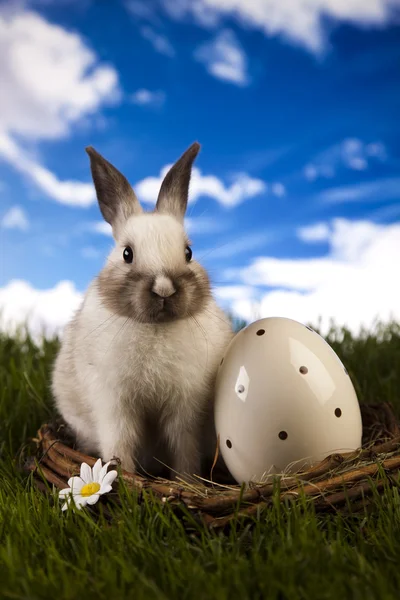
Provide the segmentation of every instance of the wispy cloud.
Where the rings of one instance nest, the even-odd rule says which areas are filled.
[[[363,183],[359,183],[345,186],[340,186],[327,189],[321,192],[316,198],[321,202],[327,204],[336,204],[350,202],[361,202],[390,200],[399,198],[400,194],[400,177],[394,177],[392,178],[384,178]]]
[[[189,235],[195,234],[200,235],[204,234],[205,235],[221,232],[227,228],[227,224],[226,220],[222,219],[218,219],[209,217],[189,217],[189,216],[185,218],[185,228]]]
[[[155,13],[152,6],[147,2],[143,2],[143,0],[129,0],[125,2],[125,6],[132,15],[141,19],[153,20],[155,16]]]
[[[162,0],[164,8],[174,19],[184,20],[189,14],[201,25],[207,27],[216,27],[226,18],[233,18],[245,27],[261,30],[269,37],[279,36],[292,43],[319,55],[327,47],[330,31],[335,23],[346,23],[364,28],[380,28],[390,23],[395,14],[398,3],[392,0],[376,0],[369,2],[361,2],[357,0],[320,0],[316,2],[309,2],[305,0],[293,0],[289,3],[281,0],[253,0],[249,1],[227,0]],[[329,27],[325,25],[328,17]]]
[[[211,41],[200,46],[194,53],[194,58],[198,61],[204,64],[208,72],[213,76],[224,81],[241,86],[246,86],[251,82],[247,72],[247,58],[242,48],[233,31],[229,30],[223,30]]]
[[[310,181],[314,181],[320,178],[328,179],[334,177],[339,170],[348,169],[356,171],[364,171],[377,162],[385,162],[387,159],[387,151],[385,146],[381,141],[376,141],[367,143],[357,138],[347,138],[330,147],[316,156],[304,167],[303,172],[305,178]]]
[[[30,225],[28,217],[25,211],[21,207],[17,206],[13,206],[4,214],[0,220],[0,227],[7,229],[16,229],[22,231],[27,231]]]
[[[252,198],[266,192],[267,186],[265,182],[259,179],[253,178],[245,173],[240,173],[234,176],[232,183],[229,185],[225,185],[222,180],[213,175],[203,175],[200,169],[194,167],[192,173],[189,202],[194,202],[200,197],[208,197],[213,198],[221,204],[227,207],[234,207],[240,204],[247,199]],[[155,204],[161,184],[171,165],[167,165],[161,171],[159,177],[148,177],[138,182],[134,187],[139,199],[150,204]]]
[[[331,165],[327,164],[320,164],[318,165],[311,163],[305,166],[303,170],[304,177],[309,181],[314,181],[319,178],[330,178],[334,177],[335,173],[334,169]]]
[[[298,228],[296,233],[298,238],[305,242],[310,243],[325,241],[329,239],[330,235],[330,229],[327,223],[317,223],[304,227]]]
[[[382,206],[377,209],[368,212],[367,218],[375,222],[384,221],[396,221],[400,220],[400,205],[399,201],[391,204]]]
[[[164,91],[159,90],[153,91],[147,89],[141,88],[132,94],[130,98],[133,103],[142,106],[148,106],[154,108],[160,108],[164,104],[166,99],[166,95]]]
[[[59,203],[66,205],[78,207],[86,207],[90,206],[94,203],[96,198],[93,184],[71,180],[60,181],[56,175],[32,158],[19,146],[14,142],[12,138],[0,132],[0,159],[5,160],[17,170],[36,185],[45,195]]]
[[[286,189],[283,183],[279,182],[275,182],[271,184],[271,191],[274,196],[279,197],[284,197],[286,194]]]
[[[233,238],[222,244],[217,242],[215,247],[200,252],[200,256],[209,257],[213,260],[218,259],[229,258],[243,254],[263,247],[271,241],[272,236],[265,232],[259,233],[252,232],[245,236],[237,237]]]
[[[105,235],[111,237],[113,236],[111,225],[108,223],[104,221],[95,221],[97,222],[88,223],[80,229],[82,230],[98,234]]]
[[[166,36],[156,32],[155,30],[148,26],[141,27],[141,33],[144,38],[151,43],[153,47],[157,52],[169,57],[172,58],[175,56],[175,50],[172,45],[169,41]]]

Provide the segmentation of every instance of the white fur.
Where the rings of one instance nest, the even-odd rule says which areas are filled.
[[[130,217],[118,232],[117,243],[115,248],[109,256],[109,260],[121,262],[123,248],[128,245],[133,245],[135,252],[134,259],[139,269],[148,274],[156,276],[162,273],[163,269],[176,269],[180,264],[184,265],[184,255],[182,250],[188,241],[182,224],[177,221],[173,216],[162,214],[143,213],[143,214]]]
[[[226,347],[233,335],[229,320],[212,299],[195,317],[162,324],[144,324],[111,313],[101,301],[96,281],[88,289],[83,305],[72,323],[67,326],[62,345],[54,370],[53,389],[58,408],[66,421],[76,432],[81,445],[88,451],[98,451],[105,461],[115,456],[120,458],[125,469],[134,471],[140,447],[147,456],[153,453],[158,440],[144,438],[144,423],[146,416],[154,413],[160,426],[160,432],[172,451],[174,469],[182,474],[199,472],[202,418],[212,409],[213,384],[217,369]],[[164,268],[177,268],[185,263],[183,250],[186,239],[182,225],[170,215],[144,214],[131,217],[118,233],[117,243],[108,260],[116,262],[122,270],[130,268],[122,259],[123,247],[128,244],[134,246],[134,259],[145,272],[160,276]]]

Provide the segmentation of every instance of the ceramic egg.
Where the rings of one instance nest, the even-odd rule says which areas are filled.
[[[360,447],[362,438],[362,424],[359,403],[349,375],[336,353],[324,339],[310,328],[296,321],[285,318],[265,318],[251,324],[242,330],[232,339],[221,362],[216,381],[215,424],[222,454],[227,467],[237,482],[263,481],[271,473],[293,472],[313,465],[331,453],[351,451]]]

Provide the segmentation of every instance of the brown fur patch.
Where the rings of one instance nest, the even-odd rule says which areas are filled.
[[[109,310],[114,313],[143,323],[162,323],[194,316],[203,309],[211,294],[209,278],[203,267],[198,263],[194,261],[188,264],[185,270],[178,273],[174,272],[168,272],[162,273],[171,279],[176,290],[175,294],[163,300],[152,292],[154,278],[137,270],[134,263],[130,264],[126,272],[123,272],[125,266],[121,257],[121,265],[109,262],[100,273],[97,279],[97,283],[101,299]]]
[[[89,156],[92,176],[100,209],[105,220],[113,226],[119,218],[124,221],[132,215],[141,213],[142,209],[132,188],[125,176],[103,157],[93,148],[89,146],[85,149]]]
[[[192,165],[200,149],[200,145],[196,142],[189,147],[171,168],[163,180],[159,193],[156,208],[158,212],[170,214],[183,221],[184,215],[186,211],[191,173]]]

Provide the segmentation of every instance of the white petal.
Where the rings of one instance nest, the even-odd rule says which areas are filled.
[[[102,462],[100,458],[96,461],[96,462],[92,469],[93,481],[96,482],[99,480],[99,476],[101,471],[102,466]]]
[[[111,461],[109,461],[103,466],[99,474],[99,477],[97,481],[101,484],[104,478],[107,473],[107,470],[109,466]]]
[[[80,476],[82,480],[86,483],[91,483],[93,480],[92,474],[92,470],[91,469],[87,463],[82,463],[81,465]]]
[[[101,485],[105,484],[106,485],[111,485],[117,477],[118,475],[117,471],[113,470],[112,470],[105,475],[102,481]]]
[[[98,493],[100,494],[104,494],[108,493],[112,490],[112,486],[108,484],[104,484],[104,482],[103,482],[100,489]]]
[[[87,502],[87,498],[85,497],[79,496],[75,496],[74,499],[75,504],[76,508],[80,509],[85,506]]]
[[[71,477],[68,481],[68,484],[74,493],[79,492],[82,488],[84,484],[84,481],[78,476],[73,476],[75,477]]]
[[[70,489],[72,488],[65,488],[59,491],[59,498],[64,498],[66,496],[70,495],[72,490]]]
[[[97,493],[86,498],[86,503],[90,505],[92,505],[96,503],[99,499],[100,497],[101,496]]]
[[[62,507],[62,511],[68,510],[67,509],[69,506],[69,502],[65,502]]]

